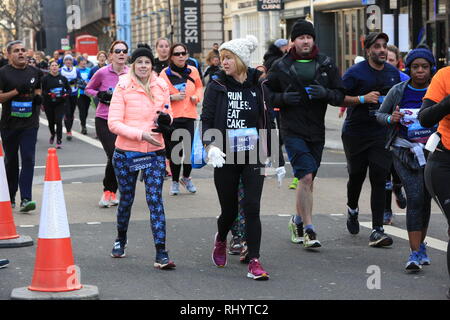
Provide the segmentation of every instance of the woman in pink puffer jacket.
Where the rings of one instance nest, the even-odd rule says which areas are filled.
[[[147,203],[151,214],[150,219],[156,250],[156,257],[154,267],[162,269],[172,269],[176,266],[169,258],[165,247],[166,239],[166,225],[162,194],[162,190],[165,171],[165,148],[162,133],[170,132],[170,126],[172,118],[168,85],[153,72],[154,59],[151,49],[146,45],[139,45],[132,55],[130,71],[127,75],[121,76],[112,98],[109,111],[108,124],[110,130],[117,135],[116,148],[113,158],[113,164],[117,179],[120,193],[120,200],[117,217],[117,227],[118,235],[111,253],[113,258],[121,258],[125,256],[125,248],[127,244],[127,233],[131,210],[134,199],[136,183],[139,171],[143,171]]]

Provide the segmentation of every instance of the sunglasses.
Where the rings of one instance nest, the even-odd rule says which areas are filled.
[[[115,49],[114,52],[115,54],[119,54],[122,53],[127,54],[128,52],[128,50],[126,49]]]
[[[187,54],[187,52],[177,52],[173,53],[173,56],[186,56]]]

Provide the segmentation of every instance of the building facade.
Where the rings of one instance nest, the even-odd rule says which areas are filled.
[[[222,0],[205,0],[201,1],[183,0],[131,0],[131,47],[136,48],[137,44],[141,42],[148,43],[154,48],[157,39],[161,37],[166,37],[173,43],[184,42],[188,47],[191,54],[203,59],[211,49],[214,42],[223,43],[223,9]]]

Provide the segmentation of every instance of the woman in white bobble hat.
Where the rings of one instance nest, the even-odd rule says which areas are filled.
[[[261,239],[260,203],[264,180],[260,169],[264,167],[264,158],[269,154],[270,128],[269,115],[266,105],[268,105],[268,96],[264,83],[259,81],[261,72],[250,67],[251,55],[257,47],[257,39],[253,36],[248,36],[243,39],[237,39],[224,43],[219,49],[223,70],[217,73],[217,77],[210,81],[206,89],[203,104],[203,112],[201,116],[203,137],[203,141],[208,155],[208,165],[214,166],[214,180],[221,207],[221,214],[218,220],[218,231],[215,236],[212,257],[214,264],[219,267],[225,267],[227,260],[227,236],[238,214],[238,189],[239,179],[242,178],[245,194],[243,207],[246,220],[246,237],[248,249],[248,277],[257,280],[267,280],[269,276],[262,266],[259,260],[259,254]],[[209,129],[215,129],[217,133],[215,139],[209,138],[207,133]]]

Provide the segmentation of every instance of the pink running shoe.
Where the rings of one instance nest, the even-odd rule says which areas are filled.
[[[218,241],[218,233],[216,233],[214,243],[214,248],[212,254],[212,259],[214,264],[218,267],[225,267],[227,262],[227,255],[226,251],[227,247],[226,241],[220,242],[222,241]]]
[[[269,279],[269,275],[263,268],[260,263],[258,259],[254,258],[252,260],[251,258],[248,268],[248,272],[247,277],[248,277],[255,280],[267,280]]]

